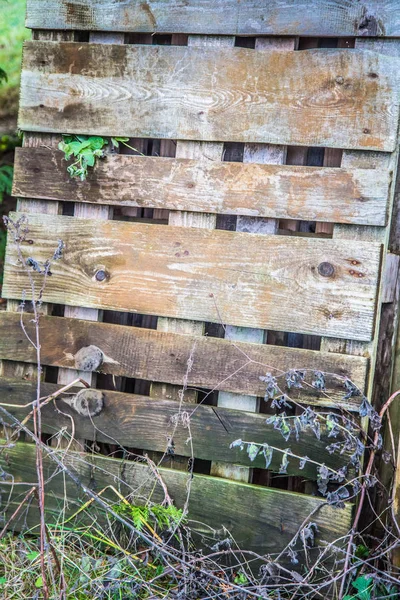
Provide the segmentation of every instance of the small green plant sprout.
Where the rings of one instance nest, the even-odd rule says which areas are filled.
[[[124,502],[122,502],[114,507],[115,512],[130,518],[138,531],[141,531],[145,528],[158,537],[157,531],[161,533],[166,530],[172,530],[184,524],[185,520],[183,510],[178,508],[171,504],[167,505],[155,504],[151,505],[139,506],[134,505]]]
[[[98,136],[68,135],[63,135],[63,141],[59,143],[58,148],[65,153],[65,160],[69,161],[73,155],[77,160],[66,168],[71,177],[79,177],[82,181],[86,179],[88,172],[88,167],[94,167],[96,159],[104,157],[104,147],[108,142],[103,138]]]
[[[235,576],[234,579],[234,583],[237,585],[245,585],[249,583],[249,581],[247,577],[243,571],[239,571]]]
[[[370,600],[372,597],[372,592],[374,587],[375,587],[373,578],[366,576],[358,576],[352,583],[352,587],[357,591],[353,594],[349,594],[344,596],[343,600]]]
[[[132,147],[127,143],[130,138],[122,137],[111,137],[110,140],[99,136],[93,136],[69,134],[63,136],[63,140],[59,143],[58,147],[64,154],[65,160],[68,161],[73,157],[77,160],[67,167],[67,171],[72,178],[79,177],[83,182],[87,177],[89,167],[94,168],[96,159],[105,157],[105,147],[111,143],[112,148],[117,149],[122,144],[132,150],[140,154],[142,154]]]
[[[10,195],[12,186],[13,174],[13,167],[10,165],[4,164],[0,166],[0,203],[2,203],[5,194]]]

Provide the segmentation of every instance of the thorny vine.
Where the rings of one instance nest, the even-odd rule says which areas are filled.
[[[379,539],[372,535],[370,526],[360,529],[361,516],[371,488],[380,486],[375,460],[378,456],[386,463],[396,466],[396,450],[392,439],[391,453],[383,448],[382,422],[400,392],[393,393],[378,414],[356,385],[346,377],[303,369],[266,374],[262,379],[265,384],[265,400],[274,413],[267,417],[266,424],[279,432],[289,447],[285,448],[269,444],[267,428],[265,443],[237,439],[230,446],[247,452],[250,462],[262,455],[267,470],[275,453],[281,455],[279,473],[284,475],[292,461],[298,461],[300,471],[307,463],[316,466],[318,491],[328,505],[340,511],[350,500],[357,504],[351,530],[340,539],[327,543],[320,539],[317,514],[324,502],[306,517],[292,539],[275,554],[263,555],[239,547],[229,531],[204,533],[207,527],[202,523],[200,539],[189,513],[194,457],[190,420],[195,409],[183,404],[193,363],[194,349],[188,359],[187,374],[181,390],[179,408],[171,423],[164,454],[157,465],[148,457],[135,457],[115,439],[110,438],[123,453],[120,475],[107,471],[107,463],[96,462],[96,470],[109,484],[99,492],[86,483],[82,473],[93,468],[90,458],[42,442],[41,407],[65,396],[72,386],[86,383],[79,379],[48,397],[41,397],[40,315],[45,287],[54,261],[62,260],[64,245],[61,240],[51,257],[43,263],[26,254],[26,246],[33,245],[24,215],[15,221],[7,218],[6,223],[29,283],[31,296],[23,298],[21,306],[21,327],[36,351],[37,376],[35,401],[27,406],[31,411],[21,422],[9,410],[13,405],[0,403],[5,440],[0,449],[0,478],[10,501],[17,485],[28,485],[28,490],[12,511],[6,500],[4,511],[7,515],[0,537],[6,540],[6,531],[28,514],[29,507],[36,501],[40,518],[38,554],[40,569],[38,598],[101,598],[256,599],[336,598],[340,600],[364,600],[399,597],[398,570],[390,561],[391,556],[400,546],[400,530],[393,507],[394,490],[380,490],[388,496],[383,514],[375,514],[375,520],[384,532]],[[175,453],[174,435],[179,427],[185,428],[191,457],[188,462],[186,499],[182,508],[175,507],[160,469],[163,457]],[[37,482],[17,484],[4,467],[20,432],[35,443]],[[49,521],[45,491],[56,477],[73,483],[86,500],[77,511],[66,514],[67,500],[56,523]],[[341,466],[335,469],[291,451],[290,439],[299,441],[304,433],[311,431],[318,440],[328,440],[327,451],[343,458]],[[94,574],[78,585],[69,583],[65,549],[66,539],[75,549],[78,536],[82,556]],[[328,397],[328,378],[342,388],[342,400],[335,409],[326,411],[302,403],[300,392],[306,388]],[[147,469],[141,481],[128,482],[123,474],[124,465],[131,460]],[[35,339],[30,339],[22,319],[29,300],[35,330]],[[88,558],[106,546],[107,569],[100,554],[96,566]],[[358,414],[343,408],[347,403],[357,400]],[[369,418],[371,438],[360,424],[360,419]],[[70,434],[64,429],[53,439],[56,443]],[[365,451],[370,455],[363,470]],[[38,288],[38,276],[43,277]]]

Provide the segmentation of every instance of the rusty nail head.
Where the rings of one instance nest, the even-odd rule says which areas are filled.
[[[104,281],[107,277],[107,275],[105,271],[103,270],[98,270],[95,274],[95,279],[100,282]]]
[[[328,277],[332,277],[335,271],[334,267],[331,263],[327,262],[323,262],[318,265],[318,271],[321,276]]]

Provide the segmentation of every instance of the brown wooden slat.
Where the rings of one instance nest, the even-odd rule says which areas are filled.
[[[45,148],[36,149],[18,148],[16,152],[13,192],[15,196],[127,206],[256,216],[261,217],[310,220],[358,224],[385,225],[389,189],[391,178],[389,171],[378,171],[371,169],[347,169],[247,163],[200,161],[196,160],[118,155],[109,156],[104,160],[99,161],[84,183],[68,175],[62,152]]]
[[[24,49],[19,125],[22,130],[35,131],[87,133],[109,136],[150,137],[190,140],[266,143],[393,151],[395,145],[399,103],[398,59],[373,53],[354,50],[313,50],[298,52],[255,52],[242,48],[204,48],[173,46],[124,45],[45,42],[25,42]]]
[[[224,527],[230,532],[240,548],[256,551],[261,554],[278,552],[284,548],[298,531],[306,515],[313,513],[313,521],[318,524],[317,545],[323,541],[331,542],[346,534],[350,526],[351,504],[342,510],[327,506],[324,499],[226,480],[195,474],[190,489],[189,516],[192,532],[204,534],[213,545],[213,534],[224,535]],[[69,469],[74,471],[83,485],[90,489],[100,490],[109,485],[116,486],[134,504],[140,504],[149,497],[153,502],[160,503],[164,500],[164,493],[148,468],[137,462],[121,461],[91,455],[86,462],[81,454],[70,452],[65,454],[61,452],[56,454]],[[52,477],[57,467],[49,457],[44,457],[44,468],[46,484],[46,506],[58,521],[60,507],[64,506],[66,516],[73,514],[88,498],[79,494],[76,484],[71,482],[65,473]],[[0,455],[0,463],[4,470],[13,474],[16,482],[36,483],[35,456],[35,445],[17,444]],[[160,475],[177,507],[183,508],[186,500],[188,475],[184,472],[160,468]],[[13,502],[7,514],[11,515],[16,502],[21,501],[29,487],[16,485],[14,489]],[[32,502],[32,511],[28,517],[29,526],[37,523],[37,513]],[[15,524],[16,528],[24,527],[25,510]],[[7,494],[3,493],[2,500],[6,501]]]
[[[43,408],[41,414],[43,432],[54,435],[64,429],[77,438],[160,452],[166,452],[169,437],[174,440],[176,454],[190,458],[192,445],[187,443],[189,435],[192,439],[194,458],[220,461],[264,468],[266,463],[261,454],[252,464],[245,451],[228,447],[237,439],[267,444],[283,450],[290,446],[292,452],[299,456],[307,456],[312,460],[325,464],[331,468],[339,469],[347,458],[337,454],[330,455],[325,448],[332,441],[323,434],[321,440],[317,440],[311,429],[306,430],[298,441],[293,437],[288,443],[272,425],[266,425],[265,416],[233,409],[185,403],[184,410],[190,417],[190,429],[181,422],[175,427],[172,420],[183,412],[178,401],[156,400],[147,396],[125,394],[106,390],[104,394],[104,408],[98,416],[91,418],[81,416],[60,399],[55,402],[61,413],[51,403]],[[16,408],[6,408],[21,421],[28,413],[30,409],[17,407],[34,401],[36,397],[35,383],[17,379],[13,380],[0,378],[0,392],[2,398],[6,398],[8,404],[14,404]],[[317,474],[315,465],[308,463],[303,470],[299,470],[299,459],[289,459],[288,473],[316,479]],[[62,385],[42,383],[41,391],[42,397],[56,392]],[[282,453],[275,451],[270,469],[278,472],[282,459]],[[74,432],[70,418],[64,415],[70,415],[74,423]]]
[[[84,347],[95,345],[104,353],[105,359],[99,369],[102,373],[167,383],[182,386],[186,378],[188,386],[228,391],[255,396],[264,396],[266,384],[259,379],[268,372],[278,377],[291,369],[305,370],[311,373],[318,370],[351,379],[360,389],[364,388],[368,364],[366,358],[284,347],[231,341],[224,339],[177,333],[57,317],[40,317],[41,364],[71,369],[76,368],[74,355]],[[36,363],[36,353],[20,326],[21,315],[0,313],[0,359]],[[300,401],[323,406],[338,406],[351,410],[357,410],[361,397],[344,400],[343,384],[327,377],[327,395],[319,394],[307,387],[291,395]],[[33,328],[30,315],[26,313],[23,317],[24,328],[32,339]],[[190,357],[193,362],[190,371],[187,364]],[[284,380],[279,381],[283,386]]]
[[[25,244],[24,255],[42,262],[51,257],[61,238],[65,245],[63,258],[54,263],[43,296],[44,301],[76,306],[128,311],[204,321],[223,322],[241,326],[368,340],[372,336],[381,244],[334,240],[259,235],[224,231],[107,221],[94,221],[61,216],[29,215],[28,226],[32,244]],[[27,276],[19,262],[15,245],[9,237],[6,259],[3,292],[5,298],[21,298],[27,286]],[[32,273],[37,280],[43,275]]]
[[[400,36],[400,19],[397,0],[369,0],[367,4],[345,0],[309,0],[303,3],[296,0],[204,0],[187,0],[181,3],[174,0],[148,0],[144,2],[133,0],[117,3],[112,0],[71,0],[67,2],[60,0],[28,0],[26,26],[32,28],[65,29],[163,33],[184,33],[218,35],[288,35],[311,36]]]

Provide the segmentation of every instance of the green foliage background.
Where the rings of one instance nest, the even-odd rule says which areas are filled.
[[[0,86],[0,134],[3,133],[1,126],[1,120],[16,119],[18,108],[20,73],[21,69],[22,45],[24,40],[30,38],[30,31],[24,27],[26,4],[26,0],[0,0],[0,68],[4,69],[9,79]]]

